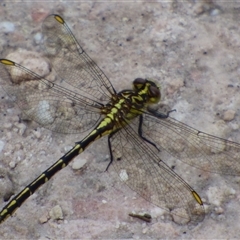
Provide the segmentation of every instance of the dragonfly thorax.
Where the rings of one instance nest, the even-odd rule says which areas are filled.
[[[107,115],[107,118],[111,119],[111,121],[115,122],[115,128],[121,128],[132,120],[136,117],[142,114],[146,110],[149,105],[157,103],[160,99],[160,90],[158,86],[152,81],[146,79],[138,78],[133,81],[133,90],[124,90],[115,95],[113,95],[111,101],[101,109],[102,113]]]

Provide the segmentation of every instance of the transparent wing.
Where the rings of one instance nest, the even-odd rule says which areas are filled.
[[[150,202],[164,209],[171,210],[180,209],[184,211],[176,211],[174,214],[186,219],[192,223],[196,223],[201,221],[204,219],[205,213],[203,206],[197,202],[193,194],[194,190],[170,168],[163,162],[148,143],[140,138],[135,130],[131,126],[135,127],[138,126],[138,120],[134,120],[132,124],[115,133],[110,139],[114,160],[108,169],[114,168],[121,180],[133,190]]]
[[[164,119],[149,115],[144,114],[143,126],[142,127],[143,136],[156,144],[160,151],[166,151],[171,155],[185,163],[205,171],[228,175],[240,175],[240,144],[210,135],[197,130],[189,126],[170,117]]]
[[[30,119],[38,123],[42,126],[50,130],[62,133],[76,133],[83,132],[91,128],[96,124],[100,117],[100,111],[101,105],[92,100],[60,86],[43,78],[20,65],[5,59],[0,59],[0,75],[1,85],[4,89],[14,100],[18,105],[24,114]]]
[[[110,82],[103,72],[96,64],[86,53],[81,47],[78,43],[71,31],[65,22],[60,16],[56,15],[49,15],[45,20],[42,27],[42,31],[44,36],[44,46],[51,63],[58,74],[64,81],[76,88],[76,91],[80,91],[81,94],[96,100],[97,101],[104,103],[104,101],[108,102],[110,98],[115,92]]]

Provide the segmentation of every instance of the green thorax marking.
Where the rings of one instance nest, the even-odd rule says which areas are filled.
[[[124,90],[115,95],[113,95],[110,102],[103,107],[102,112],[106,116],[96,129],[99,129],[103,127],[111,131],[106,133],[107,134],[123,127],[136,117],[143,113],[149,105],[156,103],[160,100],[160,89],[153,81],[145,79],[138,78],[133,81],[133,90]]]

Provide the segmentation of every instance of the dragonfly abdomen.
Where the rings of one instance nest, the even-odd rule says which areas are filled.
[[[0,213],[0,224],[4,221],[10,216],[22,205],[25,200],[29,197],[39,188],[45,183],[51,179],[54,175],[69,164],[75,157],[81,153],[93,142],[97,139],[105,135],[109,134],[111,132],[111,128],[112,120],[107,117],[102,120],[98,126],[91,132],[81,141],[77,143],[74,147],[50,167],[40,175],[11,200],[2,210]]]

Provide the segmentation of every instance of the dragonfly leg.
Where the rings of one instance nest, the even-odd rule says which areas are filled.
[[[166,114],[164,113],[159,112],[154,110],[150,108],[148,108],[148,112],[152,113],[155,117],[165,119],[169,117],[171,112],[177,111],[175,110],[177,109],[174,109],[169,111],[168,110]]]
[[[139,117],[139,120],[138,133],[141,139],[142,139],[153,146],[160,152],[160,150],[155,143],[152,142],[143,136],[142,127],[143,121],[143,117],[141,114]]]
[[[107,166],[105,171],[108,171],[108,169],[112,163],[113,161],[113,155],[112,151],[111,142],[110,140],[112,136],[113,136],[115,132],[111,133],[108,137],[108,144],[110,156],[110,161],[108,165]]]

